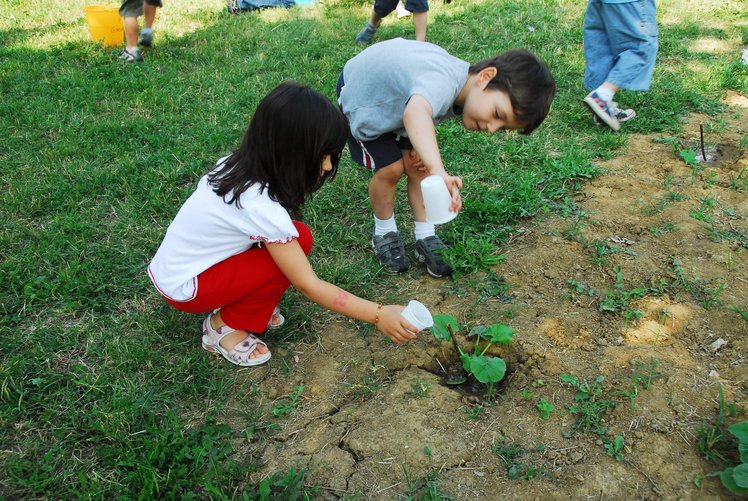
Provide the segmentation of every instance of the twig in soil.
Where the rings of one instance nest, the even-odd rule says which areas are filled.
[[[662,495],[662,492],[659,487],[657,483],[646,473],[635,464],[635,463],[632,462],[628,464],[630,464],[640,473],[652,484],[653,488],[653,489],[658,495]]]
[[[700,145],[702,156],[703,161],[706,162],[706,157],[704,143],[703,124],[700,124],[699,129],[700,127]]]
[[[401,482],[399,482],[394,484],[376,491],[376,494],[378,494],[390,489],[399,485],[403,483]]]

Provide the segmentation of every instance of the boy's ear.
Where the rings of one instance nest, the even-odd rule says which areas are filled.
[[[497,68],[489,66],[477,73],[476,78],[476,84],[481,88],[479,89],[484,90],[488,84],[498,73]]]

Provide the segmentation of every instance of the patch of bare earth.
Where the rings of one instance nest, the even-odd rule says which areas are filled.
[[[354,324],[338,318],[321,324],[317,342],[298,345],[286,358],[293,365],[290,371],[279,364],[247,372],[269,404],[303,385],[303,402],[287,417],[276,420],[281,430],[272,438],[243,445],[256,450],[265,465],[250,480],[255,481],[285,467],[309,468],[307,483],[319,485],[321,498],[397,499],[407,496],[430,471],[438,474],[438,492],[459,499],[731,499],[716,478],[705,478],[698,488],[693,478],[719,469],[701,458],[697,447],[700,423],[717,415],[720,383],[728,403],[748,409],[748,323],[728,307],[748,308],[748,251],[735,235],[748,233],[748,196],[731,185],[748,162],[739,140],[746,135],[748,111],[739,105],[746,98],[730,95],[731,111],[716,124],[707,116],[693,116],[679,139],[686,145],[699,141],[699,124],[705,125],[707,145],[718,146],[720,158],[695,170],[674,154],[673,145],[653,136],[632,136],[619,157],[601,164],[607,172],[590,183],[576,196],[579,209],[573,218],[550,217],[534,221],[505,249],[507,260],[495,268],[511,287],[511,303],[451,293],[448,283],[423,276],[414,285],[412,277],[396,278],[435,313],[447,313],[470,325],[504,322],[518,330],[510,346],[495,351],[506,359],[509,369],[496,403],[475,416],[475,395],[444,383],[442,368],[456,363],[450,346],[425,333],[407,346],[397,347],[380,335],[361,335]],[[591,383],[599,375],[604,376],[602,397],[618,404],[603,416],[606,435],[579,432],[566,439],[576,419],[567,409],[574,401],[574,390],[558,378],[565,373]],[[624,436],[623,458],[618,462],[606,452],[603,439]],[[605,297],[627,297],[626,310],[601,311]],[[523,451],[507,463],[491,447],[509,444]],[[549,420],[542,419],[536,405],[541,398],[556,406]],[[652,375],[648,389],[634,380],[634,375]],[[510,479],[509,465],[519,465],[520,479]],[[644,293],[625,296],[637,287]],[[713,223],[694,218],[700,213]]]

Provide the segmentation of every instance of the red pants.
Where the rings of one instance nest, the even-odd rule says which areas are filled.
[[[231,328],[258,333],[264,332],[281,297],[290,285],[289,281],[274,262],[265,246],[253,248],[218,263],[200,274],[197,280],[197,294],[195,298],[186,302],[167,301],[178,310],[190,313],[205,313],[220,308],[223,321]],[[293,221],[299,234],[298,241],[307,256],[311,251],[313,239],[310,229],[304,223]]]

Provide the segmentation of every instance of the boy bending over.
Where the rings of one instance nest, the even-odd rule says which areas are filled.
[[[542,123],[549,111],[557,86],[547,66],[526,49],[514,49],[472,65],[451,55],[434,44],[397,38],[372,45],[347,62],[338,80],[336,91],[340,105],[349,122],[348,145],[353,161],[373,172],[369,185],[369,196],[374,215],[372,246],[376,256],[385,267],[397,272],[408,270],[409,262],[394,218],[394,202],[397,183],[403,175],[407,176],[408,199],[415,218],[415,255],[433,278],[451,275],[452,268],[440,258],[445,245],[435,233],[434,225],[426,222],[420,181],[430,175],[441,175],[452,195],[451,211],[458,212],[462,204],[459,192],[463,180],[446,172],[437,143],[435,124],[453,116],[460,116],[465,129],[492,133],[502,130],[519,129],[522,134],[529,134]]]

